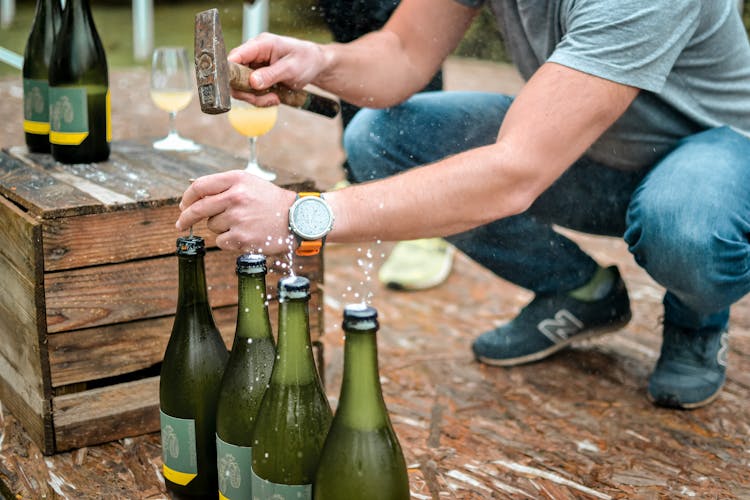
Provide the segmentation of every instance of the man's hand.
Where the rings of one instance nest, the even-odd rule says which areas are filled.
[[[228,59],[239,64],[255,68],[249,80],[251,87],[257,90],[265,90],[277,83],[283,83],[294,89],[301,89],[315,78],[323,68],[325,63],[321,47],[315,43],[267,33],[263,33],[257,37],[246,42],[229,52]],[[240,91],[232,90],[233,96],[260,107],[279,105],[279,99],[276,94],[270,93],[260,96]]]
[[[288,210],[297,195],[293,192],[286,190],[243,171],[235,170],[203,177],[196,179],[183,195],[180,207],[182,212],[176,223],[176,227],[183,231],[202,220],[207,219],[208,229],[217,234],[216,242],[218,247],[227,250],[272,254],[288,251],[290,243],[290,232],[288,228]]]

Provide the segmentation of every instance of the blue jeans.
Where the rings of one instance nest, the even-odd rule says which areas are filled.
[[[524,213],[496,221],[448,238],[456,247],[499,276],[538,294],[562,293],[583,286],[593,275],[598,265],[577,244],[554,230],[553,224],[588,233],[624,238],[638,263],[665,289],[665,320],[686,328],[721,328],[728,322],[730,306],[750,291],[750,140],[728,128],[715,128],[684,138],[654,166],[637,171],[619,171],[582,156]],[[433,162],[462,151],[495,142],[500,125],[513,99],[504,95],[474,92],[429,92],[416,95],[401,105],[385,110],[361,110],[345,130],[344,143],[353,178],[358,182],[390,176],[415,166]]]

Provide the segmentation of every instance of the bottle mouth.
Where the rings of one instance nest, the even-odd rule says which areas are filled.
[[[279,280],[278,289],[279,300],[282,301],[286,299],[300,299],[309,297],[310,293],[310,280],[301,276],[288,276]]]
[[[266,256],[259,254],[243,254],[236,259],[236,272],[239,274],[246,274],[250,275],[257,274],[267,274]]]
[[[188,256],[205,255],[206,252],[205,247],[205,242],[203,238],[199,236],[190,236],[186,237],[181,237],[177,238],[176,242],[177,256]]]
[[[376,329],[380,326],[377,320],[377,309],[364,303],[357,303],[355,304],[349,304],[344,307],[343,320],[343,328],[350,330],[371,330]]]

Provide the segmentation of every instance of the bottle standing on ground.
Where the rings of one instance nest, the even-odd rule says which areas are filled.
[[[315,364],[310,337],[308,306],[310,295],[310,281],[303,277],[287,277],[279,281],[279,303],[278,352],[269,387],[264,397],[257,417],[253,441],[253,479],[252,483],[253,497],[261,499],[282,499],[309,500],[312,495],[312,486],[320,455],[332,418],[332,413],[324,392]]]
[[[228,355],[226,347],[215,325],[208,299],[204,264],[205,246],[203,238],[193,236],[177,239],[177,252],[179,264],[179,287],[177,308],[173,328],[162,363],[160,385],[160,410],[163,471],[167,488],[177,497],[216,498],[218,485],[216,470],[216,407],[220,383]]]
[[[355,497],[359,500],[408,500],[410,496],[408,475],[402,450],[391,424],[382,394],[378,368],[376,336],[378,326],[376,309],[360,304],[347,306],[344,311],[343,327],[345,334],[344,369],[341,392],[337,409],[323,449],[314,484],[314,499],[319,500],[346,500]]]
[[[237,258],[238,292],[238,311],[235,336],[232,348],[222,380],[218,398],[216,436],[219,492],[222,498],[237,500],[252,500],[251,487],[252,436],[259,407],[269,382],[276,353],[269,318],[266,293],[266,258],[262,255],[245,254]]]
[[[23,126],[25,134],[25,141],[30,152],[38,153],[50,153],[49,134],[50,129],[49,120],[49,87],[48,82],[49,68],[56,36],[61,24],[62,11],[59,0],[37,0],[36,11],[31,31],[26,45],[22,73],[23,77],[24,107],[24,117]]]
[[[110,152],[111,131],[110,108],[110,99],[106,56],[94,23],[88,0],[68,0],[64,8],[62,23],[52,55],[49,72],[50,132],[49,138],[53,158],[64,163],[90,163],[108,160]]]

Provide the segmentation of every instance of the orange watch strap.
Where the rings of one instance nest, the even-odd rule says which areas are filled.
[[[323,239],[310,241],[306,240],[300,240],[300,244],[295,251],[296,254],[300,256],[312,256],[317,255],[320,251],[323,245]]]

